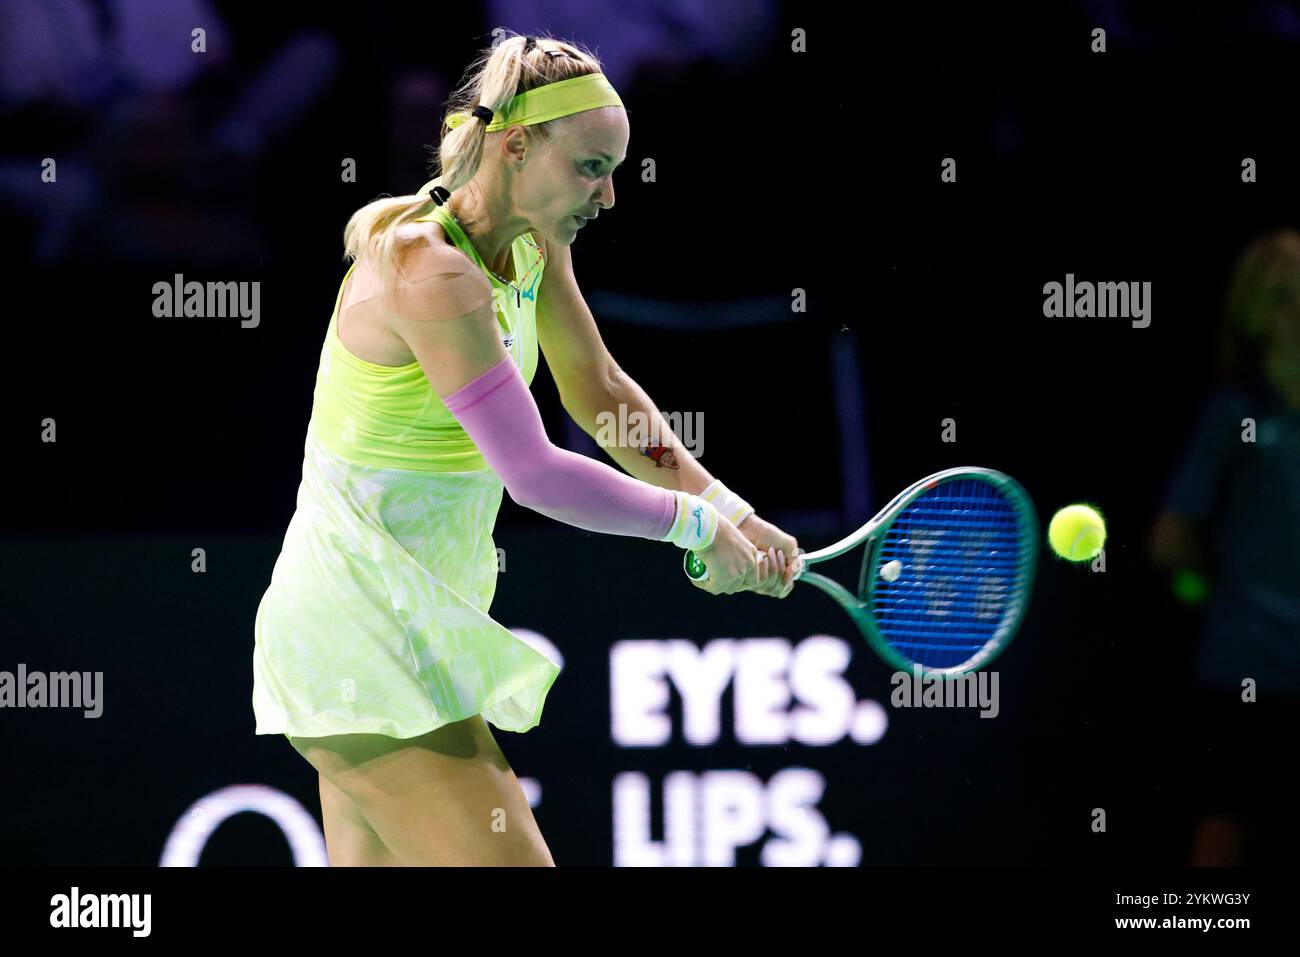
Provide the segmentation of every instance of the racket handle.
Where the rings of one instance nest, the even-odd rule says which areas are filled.
[[[684,556],[684,570],[688,577],[696,581],[703,581],[708,579],[709,573],[706,565],[692,550],[687,550]],[[798,581],[806,567],[800,560],[800,566],[792,578]],[[800,556],[805,555],[805,550],[800,547],[793,560],[798,560]]]
[[[695,581],[703,581],[708,579],[709,573],[706,565],[693,551],[687,550],[684,556],[684,570],[688,577]]]

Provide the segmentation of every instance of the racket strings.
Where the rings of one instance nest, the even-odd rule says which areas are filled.
[[[948,668],[963,664],[987,645],[1018,615],[1029,571],[1026,535],[1021,513],[996,485],[980,479],[962,479],[940,484],[908,504],[884,533],[866,574],[874,577],[873,611],[878,629],[901,655],[925,668]],[[894,582],[877,576],[881,567],[894,560],[901,565]]]

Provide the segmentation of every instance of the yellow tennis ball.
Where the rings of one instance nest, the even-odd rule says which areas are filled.
[[[1103,518],[1094,508],[1081,504],[1074,504],[1058,510],[1051,520],[1048,530],[1048,538],[1053,551],[1060,557],[1077,562],[1091,559],[1100,552],[1106,537],[1106,531]]]

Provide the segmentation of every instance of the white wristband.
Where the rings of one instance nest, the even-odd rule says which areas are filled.
[[[713,543],[720,519],[719,513],[712,503],[705,501],[699,497],[676,489],[674,493],[677,499],[677,513],[669,532],[660,540],[672,542],[682,549],[706,549]]]
[[[700,498],[713,504],[720,514],[734,525],[738,525],[756,510],[748,503],[726,487],[720,480],[714,479],[700,494]]]

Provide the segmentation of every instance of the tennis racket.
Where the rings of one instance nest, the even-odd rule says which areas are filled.
[[[975,671],[991,662],[1013,639],[1027,610],[1038,558],[1038,520],[1030,497],[1014,479],[997,471],[976,467],[960,467],[934,473],[907,487],[860,529],[830,546],[811,552],[799,551],[794,579],[814,585],[841,603],[879,657],[898,670],[954,675]],[[809,565],[839,556],[863,543],[866,548],[856,594],[830,578],[808,571]],[[708,575],[705,563],[689,550],[683,558],[686,575],[701,581]]]

